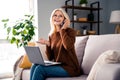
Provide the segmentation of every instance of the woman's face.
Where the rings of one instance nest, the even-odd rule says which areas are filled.
[[[64,19],[64,16],[62,12],[58,10],[59,11],[57,11],[53,14],[52,21],[53,19],[53,24],[59,26],[63,23]]]

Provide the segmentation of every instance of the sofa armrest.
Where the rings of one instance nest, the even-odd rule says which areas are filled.
[[[23,57],[23,55],[21,55],[16,61],[13,67],[13,71],[14,77],[13,75],[13,80],[21,80],[21,76],[22,74],[23,68],[19,68],[19,65]]]
[[[95,77],[95,80],[120,80],[120,63],[115,63],[117,64],[107,64],[103,65],[97,73]]]

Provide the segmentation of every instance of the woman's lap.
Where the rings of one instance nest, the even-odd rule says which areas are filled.
[[[42,66],[46,73],[47,77],[68,77],[70,75],[60,66]]]
[[[42,76],[46,78],[47,77],[69,77],[69,75],[66,70],[64,70],[61,66],[57,65],[51,66],[46,66],[38,65],[34,64],[31,69],[32,70],[31,74],[32,72],[31,76],[35,76],[39,74],[38,73],[42,75]]]

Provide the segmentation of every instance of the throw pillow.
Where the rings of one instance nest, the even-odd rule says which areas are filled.
[[[120,41],[120,34],[108,34],[106,35],[90,35],[87,41],[85,48],[83,59],[81,67],[82,67],[83,73],[88,75],[93,65],[97,59],[101,54],[102,53],[108,50],[120,50],[120,43],[119,45]]]
[[[80,37],[76,37],[75,45],[75,49],[78,60],[80,65],[81,65],[84,53],[86,43],[88,39],[88,36],[78,36]]]
[[[101,67],[102,65],[112,63],[116,63],[120,62],[120,51],[116,50],[110,50],[106,51],[100,55],[94,64],[87,78],[87,80],[94,80],[95,77],[97,73]]]
[[[32,64],[29,60],[28,56],[26,55],[28,54],[24,54],[23,57],[23,58],[19,65],[20,68],[30,68]],[[29,41],[28,46],[34,46],[37,45],[33,42],[30,42]]]
[[[32,64],[29,60],[27,54],[26,54],[22,56],[24,57],[23,58],[19,65],[20,68],[30,68]]]

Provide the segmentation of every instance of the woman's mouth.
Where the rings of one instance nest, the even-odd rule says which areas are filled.
[[[54,20],[54,23],[57,24],[61,24],[61,21]]]

